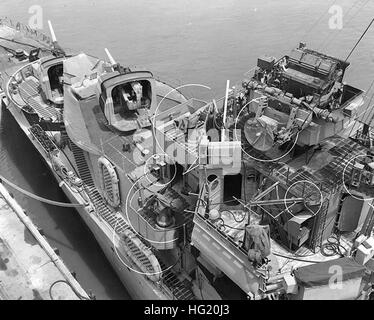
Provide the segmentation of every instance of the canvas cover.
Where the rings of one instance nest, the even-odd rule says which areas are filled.
[[[341,267],[342,273],[343,281],[359,278],[363,276],[365,271],[365,267],[361,265],[356,262],[351,258],[346,257],[319,263],[311,265],[298,268],[294,273],[296,279],[299,285],[307,287],[320,286],[328,284],[331,278],[331,276],[335,275],[339,267]]]

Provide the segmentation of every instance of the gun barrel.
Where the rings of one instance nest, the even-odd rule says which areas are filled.
[[[116,65],[117,63],[107,48],[105,48],[105,51],[108,57],[111,64],[112,65]]]
[[[50,20],[48,20],[49,29],[50,29],[51,36],[53,43],[56,43],[57,42],[57,38],[54,31],[52,24]]]

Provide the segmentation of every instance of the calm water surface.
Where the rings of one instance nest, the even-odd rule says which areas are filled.
[[[28,23],[30,6],[38,4],[42,7],[45,27],[48,19],[52,20],[60,43],[75,52],[83,51],[104,59],[104,48],[108,47],[115,58],[124,65],[145,67],[161,78],[174,85],[199,84],[209,86],[212,90],[190,89],[189,93],[206,99],[223,96],[226,80],[238,81],[246,71],[255,67],[257,57],[264,54],[278,56],[287,53],[301,41],[305,41],[310,48],[318,49],[344,59],[374,16],[374,0],[315,0],[311,1],[291,0],[143,0],[136,1],[122,0],[38,0],[0,0],[0,16],[7,16]],[[76,271],[78,279],[86,290],[92,290],[99,299],[128,299],[128,295],[89,232],[75,211],[48,206],[29,199],[15,193],[17,199],[44,231],[51,244],[60,249],[61,255],[70,269]],[[45,197],[61,201],[66,199],[31,145],[27,142],[10,115],[3,110],[0,125],[0,172],[25,188]],[[352,64],[346,75],[346,81],[365,90],[369,88],[374,75],[374,27],[367,34],[350,59]],[[331,30],[328,26],[329,15],[328,10],[332,4],[342,5],[343,13],[343,30]],[[369,99],[373,92],[368,92]]]

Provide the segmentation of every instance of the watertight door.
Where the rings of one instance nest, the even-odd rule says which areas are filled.
[[[358,226],[358,224],[360,217],[363,205],[363,201],[361,200],[356,199],[350,196],[348,196],[343,202],[341,213],[339,221],[339,230],[343,232],[353,232]]]

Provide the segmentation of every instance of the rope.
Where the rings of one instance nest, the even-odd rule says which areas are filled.
[[[53,298],[52,291],[53,287],[57,284],[60,283],[64,283],[68,285],[80,300],[96,300],[92,297],[88,298],[80,294],[72,285],[72,284],[65,280],[59,280],[52,283],[52,284],[49,289],[49,295],[51,300],[56,300]]]
[[[23,194],[35,200],[41,201],[41,202],[59,207],[72,208],[80,208],[85,207],[88,205],[86,204],[80,204],[64,203],[51,200],[38,196],[28,191],[23,189],[5,178],[1,175],[0,176],[0,180],[4,181],[5,183]]]

